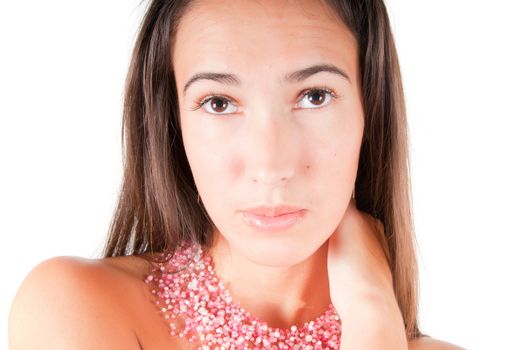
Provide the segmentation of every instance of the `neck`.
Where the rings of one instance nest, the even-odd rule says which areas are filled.
[[[207,252],[213,259],[215,272],[222,280],[236,302],[254,317],[266,322],[269,326],[284,329],[295,325],[299,327],[323,314],[330,305],[329,286],[327,271],[327,241],[307,259],[295,265],[283,267],[267,266],[257,264],[247,258],[238,251],[220,234],[216,231],[213,245]]]

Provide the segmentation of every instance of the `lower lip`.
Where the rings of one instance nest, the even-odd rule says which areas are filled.
[[[260,231],[267,232],[276,232],[286,230],[290,228],[301,220],[305,213],[305,210],[300,210],[298,211],[289,213],[277,216],[271,217],[249,213],[247,212],[242,212],[245,222],[250,226]]]

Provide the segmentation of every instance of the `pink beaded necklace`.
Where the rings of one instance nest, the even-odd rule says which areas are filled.
[[[228,349],[303,349],[322,350],[339,349],[340,344],[341,326],[340,319],[331,303],[324,314],[298,328],[294,325],[287,329],[269,327],[267,323],[251,315],[235,301],[221,279],[215,273],[211,256],[207,255],[198,244],[182,242],[166,263],[157,263],[145,280],[146,283],[152,284],[152,292],[156,297],[155,302],[164,317],[169,323],[169,335],[182,337],[190,333],[189,342],[200,344],[197,350]],[[180,315],[185,319],[185,326],[183,330],[178,330],[176,320]]]

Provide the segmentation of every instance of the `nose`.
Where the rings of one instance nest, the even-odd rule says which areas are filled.
[[[295,163],[295,156],[298,146],[296,141],[297,137],[294,124],[289,118],[283,114],[279,116],[275,116],[263,115],[256,117],[251,120],[250,130],[247,134],[246,143],[244,146],[246,149],[246,165],[253,182],[269,186],[280,186],[285,184],[294,174]]]

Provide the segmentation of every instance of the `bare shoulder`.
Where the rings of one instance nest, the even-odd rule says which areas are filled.
[[[127,295],[147,265],[137,257],[129,257],[98,259],[86,259],[74,257],[55,257],[42,262],[32,269],[21,284],[12,303],[9,316],[9,339],[10,349],[94,349],[140,349],[139,344],[126,309],[126,299],[122,295]]]
[[[432,338],[433,337],[424,336],[415,339],[409,342],[409,350],[466,350],[463,348],[455,345],[444,341]]]

